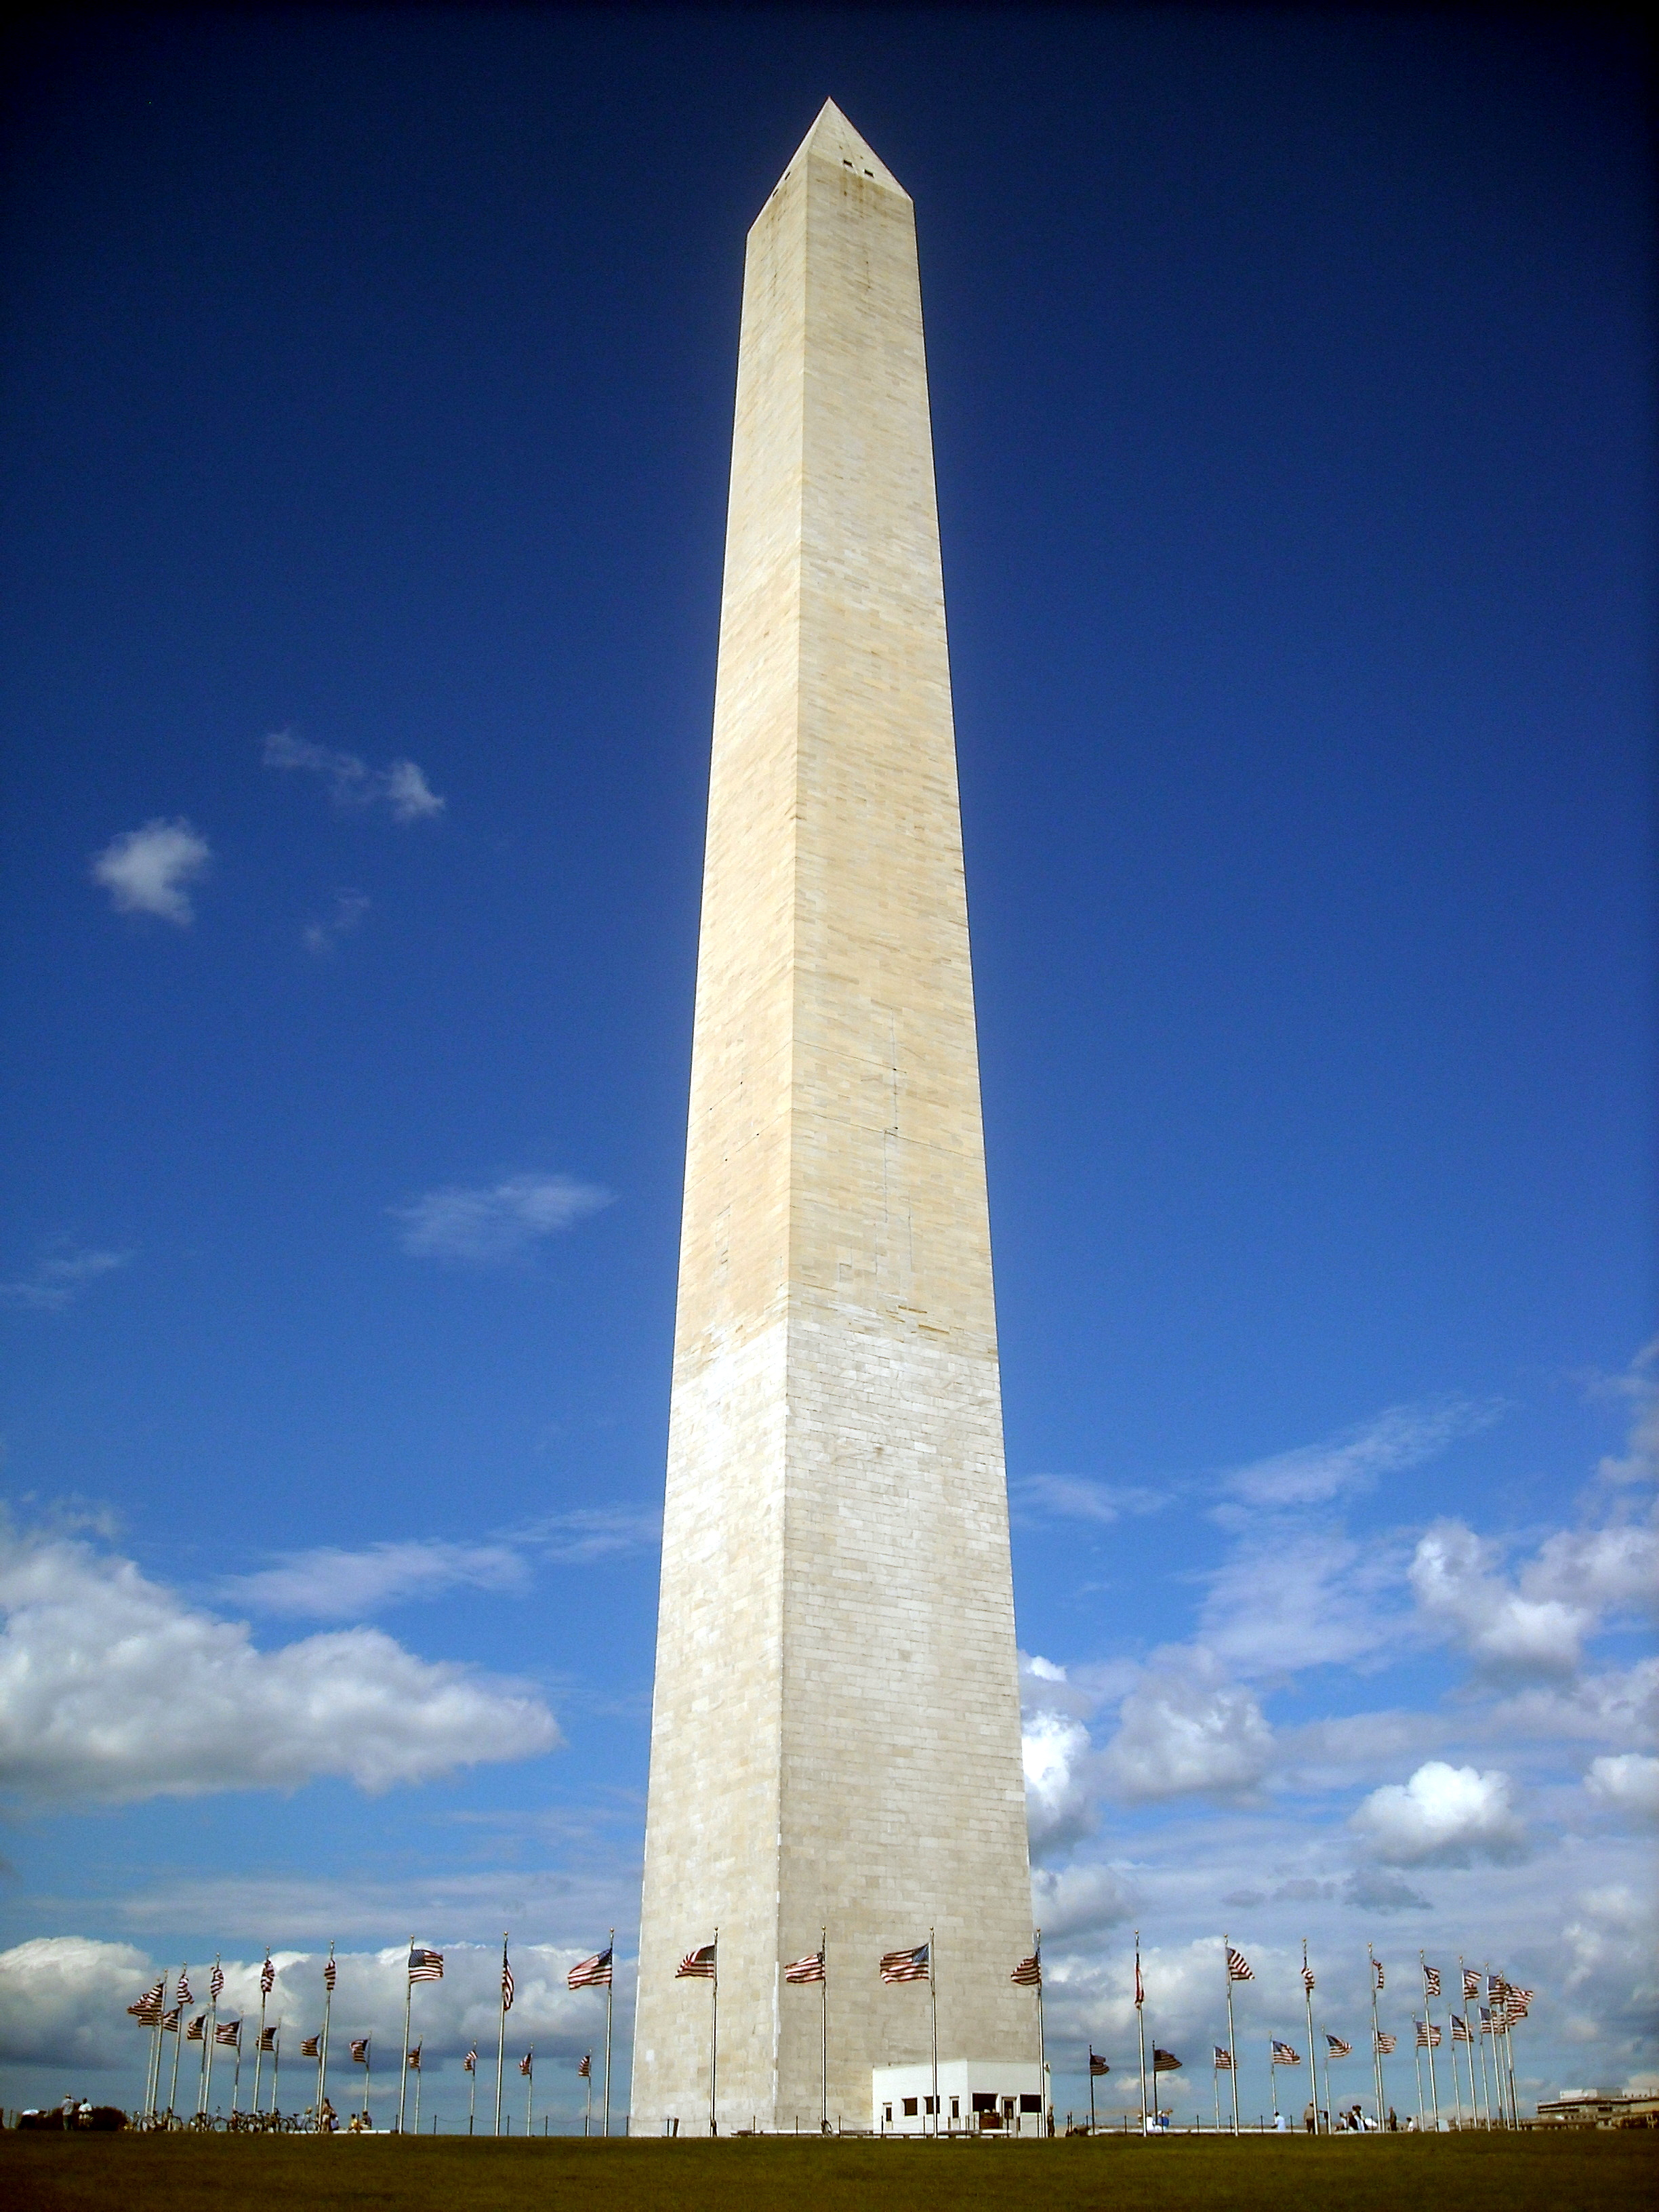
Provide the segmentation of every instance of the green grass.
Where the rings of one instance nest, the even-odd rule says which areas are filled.
[[[1617,2212],[1659,2202],[1659,2134],[1584,2132],[1513,2136],[1300,2138],[1064,2139],[1048,2143],[757,2140],[719,2142],[477,2141],[454,2138],[0,2136],[0,2201],[12,2212],[169,2212],[204,2201],[201,2192],[281,2212],[369,2212],[381,2205],[408,2212],[547,2212],[547,2207],[586,2205],[603,2212],[850,2212],[865,2207],[908,2212],[1074,2212],[1074,2208],[1259,2212],[1304,2206],[1322,2212],[1415,2212],[1436,2205],[1480,2205],[1509,2212]]]

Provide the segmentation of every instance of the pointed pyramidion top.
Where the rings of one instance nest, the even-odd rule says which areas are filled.
[[[827,99],[788,168],[792,171],[804,156],[842,166],[908,198],[908,193],[831,100]]]

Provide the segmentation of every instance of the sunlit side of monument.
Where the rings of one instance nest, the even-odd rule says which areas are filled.
[[[817,2127],[823,2052],[819,1988],[786,1985],[781,1967],[827,1940],[828,2111],[869,2124],[872,2068],[927,2061],[933,2026],[927,1984],[882,1985],[880,1955],[933,1937],[940,2059],[1034,2062],[1033,2002],[1008,1976],[1030,1943],[1029,1877],[996,1333],[953,729],[913,204],[833,106],[827,105],[750,232],[745,267],[697,985],[652,1744],[631,2124],[637,2134],[709,2128],[712,1983],[675,1977],[683,1957],[718,1940],[718,2126]]]

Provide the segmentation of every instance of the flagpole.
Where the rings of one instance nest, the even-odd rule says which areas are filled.
[[[1279,2115],[1277,2100],[1277,2076],[1278,2059],[1273,2045],[1273,2039],[1270,2038],[1270,2086],[1273,2111],[1276,2126]]]
[[[415,2114],[415,2131],[419,2136],[422,2078],[422,2067],[416,2067],[416,2084]]]
[[[584,2140],[591,2138],[591,2126],[592,2087],[590,2055],[587,2062],[587,2071],[585,2076],[586,2090],[586,2100],[584,2120]]]
[[[1482,1985],[1480,1992],[1477,1995],[1475,2029],[1480,2063],[1481,2087],[1486,2131],[1493,2129],[1492,2104],[1488,2077],[1486,2043],[1490,2039],[1486,2024],[1490,2018],[1490,2008],[1480,2002],[1481,1996],[1486,1995],[1484,1969],[1479,1978]]]
[[[498,2033],[498,2063],[495,2106],[494,2134],[499,2138],[501,2130],[501,2113],[504,2058],[505,2021],[508,1935],[504,1931]]]
[[[282,2022],[283,2016],[279,2014],[276,2031],[273,2041],[273,2081],[270,2111],[273,2118],[277,2112],[277,2087],[280,2067],[280,2052]]]
[[[319,2047],[318,2097],[316,2118],[317,2131],[322,2131],[324,2127],[324,2111],[326,2102],[326,2075],[328,2061],[332,1990],[333,1986],[335,1944],[331,1939],[329,1955],[324,1975],[325,1990],[324,2018]]]
[[[210,1983],[210,2002],[209,2031],[205,2048],[204,2083],[203,2109],[211,2113],[211,2081],[217,2026],[216,2013],[217,1991],[213,1984],[221,1978],[219,1954],[216,1954],[215,1967]]]
[[[1307,1938],[1303,1938],[1304,1957],[1303,1972],[1309,2046],[1310,2103],[1313,2109],[1313,2131],[1316,2136],[1319,2131],[1318,2082],[1317,2063],[1311,2000],[1313,1990],[1313,1980],[1309,1965]]]
[[[185,2031],[183,2014],[184,2006],[180,2002],[178,2007],[179,2016],[175,2027],[175,2049],[171,2076],[168,2112],[167,2115],[170,2127],[176,2112],[177,2084],[180,2050]],[[180,1981],[184,1979],[187,1972],[187,1963],[181,1972]]]
[[[1427,2042],[1434,2129],[1437,2133],[1442,2130],[1437,2094],[1437,2079],[1435,2063],[1434,2026],[1428,1992],[1428,1972],[1424,1952],[1419,1950],[1419,1960],[1423,1969],[1425,2018],[1427,2033]]]
[[[828,2135],[828,2058],[829,2051],[827,1998],[827,1924],[821,1928],[820,1966],[822,2048],[821,2135]]]
[[[411,2015],[412,1984],[409,1969],[414,1947],[414,1938],[411,1934],[405,1961],[405,2009],[401,2055],[398,2113],[397,2131],[401,2136],[404,2131],[405,2108],[409,2041]]]
[[[931,1925],[928,1943],[928,1972],[932,2027],[932,2065],[933,2131],[936,2136],[939,2134],[939,2105],[938,2058],[938,2025],[936,1968],[936,1931]]]
[[[718,1950],[719,1932],[717,1924],[714,1929],[713,1948],[714,1953],[711,1981],[710,2139],[717,2136],[718,1998],[719,1967]]]
[[[475,2054],[472,2065],[466,2069],[469,2080],[469,2124],[468,2131],[469,2138],[473,2137],[476,2105],[476,2057]]]
[[[1413,2054],[1419,2129],[1422,2129],[1424,2119],[1424,2110],[1421,2052],[1426,2043],[1426,2027],[1413,2018]]]
[[[1036,1990],[1039,2038],[1039,2088],[1040,2106],[1039,2137],[1046,2136],[1048,2108],[1043,1992],[1041,1961],[1041,1928],[1034,1929],[1034,1948],[1038,1971]]]
[[[1090,2101],[1090,2130],[1091,2141],[1096,2130],[1095,2077],[1094,2057],[1091,2042],[1087,2045],[1088,2057],[1088,2075]]]
[[[265,2017],[267,1999],[264,1974],[262,1970],[260,1992],[261,2000],[260,2006],[258,2039],[256,2048],[256,2075],[252,2100],[252,2107],[256,2114],[259,2107],[259,2098],[262,2077]],[[266,1955],[266,1963],[269,1964],[269,1949]]]
[[[608,2139],[610,2130],[611,2106],[611,2029],[615,1966],[613,1927],[610,1932],[608,1947],[611,1968],[606,1984],[605,2051],[602,2136]]]
[[[1374,1946],[1368,1943],[1368,1956],[1370,1970],[1370,2007],[1373,2029],[1372,2045],[1374,2080],[1378,2130],[1382,2132],[1385,2126],[1382,2057],[1378,2039],[1379,2029],[1377,2002],[1377,1972]]]
[[[1138,1928],[1134,1932],[1135,2004],[1137,2016],[1139,2050],[1140,2099],[1143,2138],[1147,2132],[1146,2083],[1144,2013],[1144,1990],[1141,1975],[1139,1932]]]
[[[526,2140],[530,2137],[532,2132],[533,2095],[533,2045],[526,2053]]]
[[[1221,1968],[1227,1978],[1227,2056],[1233,2062],[1227,2070],[1232,2084],[1233,2100],[1233,2134],[1238,2134],[1238,2045],[1233,2041],[1233,1959],[1232,1946],[1224,1934],[1221,1939]],[[1222,2124],[1218,2118],[1215,2124],[1218,2128]]]

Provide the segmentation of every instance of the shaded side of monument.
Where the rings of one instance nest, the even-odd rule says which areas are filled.
[[[829,2111],[868,2125],[872,2069],[930,2056],[928,1987],[880,1983],[881,1954],[934,1937],[940,2058],[1034,2061],[1033,2002],[1008,1977],[1030,1942],[1030,1893],[1002,1428],[977,1056],[939,547],[913,209],[908,197],[833,106],[827,105],[750,232],[746,257],[700,945],[653,1724],[631,2127],[708,2129],[712,1983],[675,1977],[681,1959],[718,1939],[719,2128],[816,2126],[821,2095],[821,1990],[785,1984],[782,1966],[828,1941]]]

